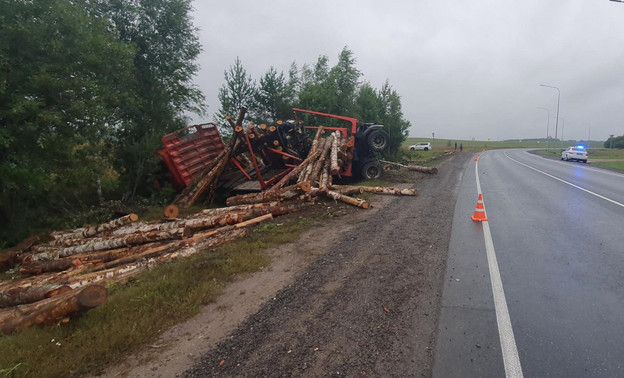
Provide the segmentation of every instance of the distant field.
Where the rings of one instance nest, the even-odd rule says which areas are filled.
[[[550,142],[534,140],[498,141],[483,141],[461,140],[437,139],[410,137],[403,143],[403,147],[407,148],[407,146],[420,142],[426,141],[431,143],[434,150],[445,150],[454,149],[454,143],[457,142],[458,148],[461,143],[465,149],[471,151],[476,151],[484,149],[532,148],[545,148],[549,147],[554,150],[559,150],[560,144],[563,148],[576,144],[576,141],[564,141],[560,143],[557,141],[550,141]],[[589,148],[603,148],[603,142],[592,142]]]

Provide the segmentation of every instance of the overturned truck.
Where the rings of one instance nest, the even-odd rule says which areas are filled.
[[[164,148],[158,151],[170,174],[173,186],[179,190],[188,190],[189,185],[202,179],[202,175],[210,170],[218,171],[217,183],[212,183],[213,191],[220,191],[225,197],[235,194],[257,192],[268,190],[285,177],[308,157],[315,141],[322,134],[337,133],[336,138],[342,142],[334,157],[336,166],[330,174],[340,177],[378,178],[382,173],[382,167],[376,156],[388,147],[388,135],[383,126],[370,123],[360,123],[357,119],[348,117],[295,108],[294,112],[295,120],[278,121],[276,125],[257,124],[249,123],[243,128],[244,108],[236,121],[227,118],[234,130],[233,138],[228,145],[224,143],[215,124],[211,123],[191,126],[167,135],[162,138]],[[312,125],[305,125],[301,118],[306,117],[312,119]]]

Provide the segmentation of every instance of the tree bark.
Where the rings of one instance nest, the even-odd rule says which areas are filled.
[[[332,185],[331,189],[343,194],[347,195],[351,194],[368,192],[372,193],[383,194],[395,195],[412,196],[417,196],[419,192],[415,189],[400,188],[384,187],[374,187],[358,186],[354,186]]]
[[[305,160],[283,177],[280,181],[266,192],[275,191],[283,187],[297,176],[305,166],[315,159],[318,156],[319,152],[318,150],[313,153],[308,155],[308,156]]]
[[[309,192],[311,185],[309,181],[305,181],[284,188],[267,190],[263,192],[240,195],[228,198],[226,202],[228,206],[246,204],[250,204],[280,200],[286,200],[294,198],[303,192]]]
[[[370,207],[370,203],[364,200],[351,197],[342,194],[334,191],[328,190],[330,191],[322,192],[322,193],[331,198],[335,200],[338,200],[343,202],[349,204],[362,208],[367,209]]]
[[[332,134],[333,136],[331,147],[330,158],[330,171],[331,175],[338,175],[340,171],[340,167],[338,163],[338,155],[340,136],[340,132],[337,131]]]
[[[106,223],[95,226],[80,228],[68,233],[62,232],[56,232],[49,235],[55,240],[52,244],[56,246],[66,246],[64,241],[75,239],[92,237],[105,231],[110,231],[119,228],[137,221],[139,217],[135,214],[128,214],[128,215],[118,218]],[[73,244],[69,244],[68,246]]]
[[[21,306],[0,312],[0,332],[7,334],[15,332],[37,325],[45,325],[54,324],[63,321],[71,315],[78,312],[88,310],[98,306],[106,300],[108,293],[106,287],[99,285],[90,285],[79,291],[72,290],[51,298],[28,305]]]
[[[38,247],[35,254],[31,255],[28,261],[34,262],[39,261],[54,260],[62,257],[66,257],[82,253],[106,250],[129,246],[138,245],[161,240],[178,239],[189,235],[190,230],[185,228],[181,228],[167,231],[155,231],[143,233],[137,233],[110,238],[101,238],[92,240],[84,244],[65,248],[60,248]]]
[[[408,169],[408,170],[431,174],[437,174],[439,170],[435,167],[428,167],[413,165],[406,165],[398,163],[386,161],[384,160],[379,160],[384,163],[397,166]]]

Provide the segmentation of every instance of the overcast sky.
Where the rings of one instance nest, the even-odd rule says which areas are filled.
[[[346,46],[354,53],[357,68],[363,73],[361,80],[370,82],[373,87],[380,88],[386,79],[401,96],[404,115],[411,123],[410,136],[461,139],[494,140],[545,137],[550,113],[549,135],[555,136],[557,90],[539,85],[543,84],[558,87],[561,91],[558,136],[567,139],[607,140],[609,134],[624,135],[624,4],[605,0],[473,0],[469,1],[449,0],[374,1],[364,0],[278,0],[274,1],[220,0],[195,0],[194,24],[199,28],[203,52],[199,58],[200,70],[195,81],[207,97],[208,113],[204,121],[210,121],[219,107],[217,92],[224,82],[224,71],[233,65],[237,55],[253,80],[258,80],[272,66],[286,74],[292,62],[314,64],[320,55],[328,55],[330,66],[335,65],[340,51]]]

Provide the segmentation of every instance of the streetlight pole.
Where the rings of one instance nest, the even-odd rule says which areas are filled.
[[[549,148],[549,109],[542,107],[537,107],[538,109],[542,109],[547,111],[547,132],[546,136],[547,142],[547,151]]]
[[[552,86],[541,84],[539,85],[542,86],[552,88],[557,90],[558,94],[557,110],[556,121],[556,127],[555,138],[557,138],[558,128],[559,112],[560,96],[560,92],[559,88]]]
[[[563,134],[564,132],[564,120],[565,122],[564,118],[561,118],[562,122],[562,132],[560,142],[560,148],[562,149]]]

